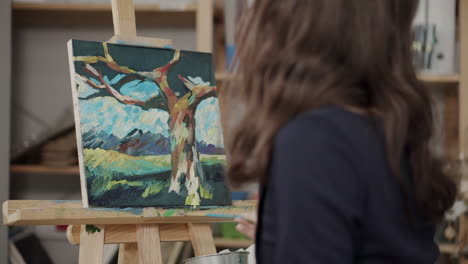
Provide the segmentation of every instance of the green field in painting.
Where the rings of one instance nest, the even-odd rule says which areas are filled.
[[[185,198],[187,191],[184,185],[181,192],[182,195],[178,195],[173,192],[169,193],[171,162],[170,155],[158,156],[143,156],[135,157],[110,150],[94,149],[84,149],[83,152],[87,184],[92,187],[88,192],[90,203],[97,206],[115,207],[154,206],[171,206],[184,204]],[[224,194],[227,190],[223,183],[223,177],[226,160],[224,155],[208,155],[200,154],[201,164],[205,173],[202,183],[200,194],[202,198],[201,205],[215,205],[214,200],[219,206],[219,200],[225,196]]]

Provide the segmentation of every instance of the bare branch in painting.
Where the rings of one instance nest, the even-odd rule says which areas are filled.
[[[191,92],[195,87],[195,84],[187,79],[180,75],[178,75],[178,77]]]
[[[180,57],[180,50],[175,50],[173,58],[170,62],[163,66],[155,69],[153,71],[155,75],[155,79],[154,79],[158,84],[161,90],[165,95],[167,99],[170,112],[173,108],[177,103],[178,99],[175,93],[170,87],[167,80],[167,76],[168,72],[173,65],[175,65],[175,63],[179,61]]]
[[[103,89],[102,88],[106,89],[107,92],[118,100],[124,103],[133,105],[146,106],[146,101],[138,99],[128,96],[122,94],[115,89],[105,81],[102,74],[95,69],[95,68],[88,64],[84,67],[85,71],[98,80],[102,84],[100,85],[96,84],[90,80],[82,76],[80,76],[86,80],[84,81],[92,87],[95,88]]]
[[[105,54],[106,59],[110,61],[114,61],[114,60],[111,56],[109,52],[107,43],[103,43],[103,46]]]
[[[137,72],[127,67],[118,65],[115,61],[112,60],[112,61],[107,58],[100,56],[75,56],[73,61],[78,61],[82,62],[86,64],[93,64],[99,62],[105,62],[108,67],[117,72],[128,74],[134,73],[138,73]]]
[[[190,100],[192,102],[190,106],[194,109],[204,100],[211,97],[216,97],[217,93],[217,90],[215,86],[197,86],[192,92],[192,96]]]
[[[167,75],[170,68],[178,62],[180,58],[180,50],[175,50],[172,60],[165,65],[161,67],[155,69],[151,72],[138,72],[129,68],[129,67],[119,65],[112,57],[109,52],[108,48],[107,43],[103,43],[103,47],[105,55],[104,56],[75,56],[73,60],[83,62],[88,65],[93,64],[99,62],[104,62],[111,69],[117,72],[127,74],[137,74],[154,82],[158,85],[165,98],[167,101],[166,105],[170,112],[177,103],[178,99],[174,91],[170,87],[167,81]],[[96,75],[95,73],[91,73],[88,71],[86,71],[92,75]],[[92,87],[97,88],[91,83],[89,83]],[[139,104],[139,102],[135,102],[131,101],[134,104]],[[121,101],[125,103],[125,101]]]
[[[191,108],[195,110],[198,105],[205,99],[216,96],[216,87],[214,86],[202,85],[195,85],[194,83],[180,75],[178,77],[191,92],[179,100],[180,101],[185,100],[189,100],[188,101],[187,105]],[[183,98],[186,97],[185,99]]]
[[[85,77],[77,73],[76,74],[75,73],[76,77],[76,78],[84,82],[93,88],[98,89],[103,89],[106,87],[103,85],[99,85]]]
[[[99,56],[76,56],[74,57],[74,61],[80,61],[85,63],[86,64],[93,64],[99,62],[105,62],[108,67],[117,72],[128,74],[134,73],[138,73],[137,72],[125,66],[121,66],[116,62],[114,60],[110,54],[108,48],[107,43],[103,43],[103,48],[105,53],[105,57]]]

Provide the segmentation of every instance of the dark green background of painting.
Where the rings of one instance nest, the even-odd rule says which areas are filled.
[[[143,199],[141,195],[145,189],[141,187],[119,187],[99,196],[94,196],[92,192],[88,192],[90,206],[115,207],[140,207],[153,206],[174,207],[183,206],[187,192],[186,188],[182,184],[181,191],[182,196],[173,193],[161,192]],[[108,44],[109,53],[120,66],[125,66],[135,71],[151,71],[166,64],[173,59],[174,49],[138,47],[114,44]],[[199,77],[215,86],[215,79],[211,53],[181,51],[180,59],[168,72],[168,81],[171,89],[179,93],[179,98],[189,92],[177,75]],[[209,165],[201,163],[207,175],[207,180],[215,186],[212,200],[201,198],[201,206],[231,205],[230,193],[224,182],[224,166],[218,165]],[[104,56],[104,50],[101,42],[72,40],[73,56]],[[130,177],[149,182],[156,181],[168,181],[170,171],[160,173],[156,175],[139,175]],[[110,80],[121,73],[115,71],[106,66],[102,61],[92,64],[95,68]],[[83,69],[85,63],[78,61],[74,61],[75,72],[84,76],[90,76]],[[86,178],[88,187],[92,185],[97,176],[92,174],[86,169]],[[122,179],[132,180],[128,176],[122,175]],[[119,90],[119,86],[113,87]]]

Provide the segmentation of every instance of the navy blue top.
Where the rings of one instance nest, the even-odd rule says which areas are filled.
[[[259,264],[315,264],[375,264],[434,263],[439,253],[438,249],[434,241],[435,227],[417,214],[412,196],[405,200],[387,162],[382,137],[371,118],[355,114],[337,106],[328,106],[317,110],[303,114],[286,124],[278,133],[275,140],[268,182],[261,193],[259,222],[257,232],[257,260]],[[406,166],[405,174],[409,179],[409,170]],[[407,159],[403,158],[403,163],[407,164]]]

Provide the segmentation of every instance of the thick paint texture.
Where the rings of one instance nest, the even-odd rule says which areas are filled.
[[[231,204],[229,192],[224,183],[224,168],[226,163],[211,54],[167,49],[118,45],[95,42],[72,40],[72,49],[75,83],[75,114],[79,123],[81,144],[82,164],[85,172],[86,190],[90,206],[123,207],[172,206],[222,206]]]

